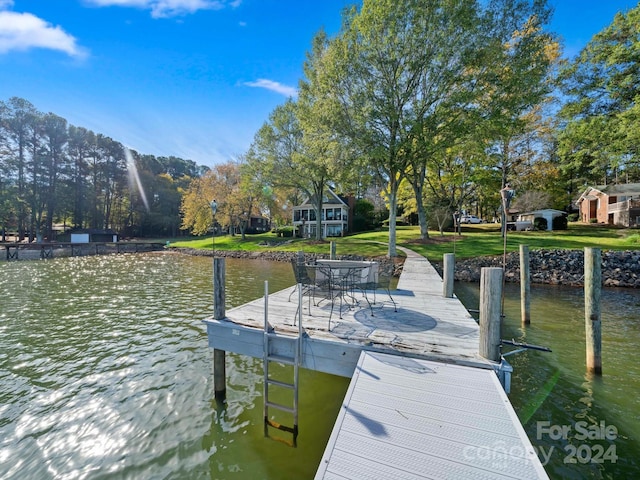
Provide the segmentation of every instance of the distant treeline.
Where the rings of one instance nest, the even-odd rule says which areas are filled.
[[[182,191],[186,190],[192,179],[201,176],[208,168],[177,157],[157,157],[128,150],[116,140],[84,128],[68,124],[67,120],[52,113],[41,113],[26,99],[14,97],[0,103],[0,235],[8,231],[17,233],[21,239],[53,239],[61,228],[84,228],[113,229],[124,236],[176,236],[180,234],[181,223],[180,208]]]

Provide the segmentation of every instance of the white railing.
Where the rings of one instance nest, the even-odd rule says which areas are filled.
[[[615,212],[626,211],[632,208],[640,208],[640,199],[629,199],[624,201],[613,203],[608,205],[608,212],[611,213]]]

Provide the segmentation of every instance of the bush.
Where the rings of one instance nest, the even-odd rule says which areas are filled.
[[[536,217],[533,222],[534,226],[534,230],[547,230],[548,226],[548,222],[547,222],[546,218],[540,217]]]
[[[579,214],[577,213],[572,213],[568,215],[567,220],[570,222],[574,222],[578,221],[579,217]]]
[[[567,230],[568,226],[568,220],[567,216],[564,215],[553,218],[552,225],[552,229],[555,230]]]
[[[282,237],[292,237],[293,235],[293,230],[294,230],[292,226],[284,226],[286,227],[282,227],[275,229],[271,231],[277,235],[275,236]]]

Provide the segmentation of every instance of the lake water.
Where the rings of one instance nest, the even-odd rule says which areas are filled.
[[[0,262],[0,479],[192,479],[302,479],[313,478],[348,385],[348,379],[301,370],[299,438],[296,450],[262,436],[262,360],[227,354],[227,405],[218,405],[213,396],[212,360],[202,319],[212,315],[212,258],[159,253],[62,258],[43,261]],[[604,378],[595,381],[584,376],[584,326],[580,289],[533,288],[532,325],[524,332],[520,327],[517,288],[507,288],[505,337],[550,346],[553,353],[528,352],[509,357],[515,369],[510,397],[535,447],[553,451],[547,470],[552,478],[630,478],[639,476],[640,440],[640,372],[634,356],[640,341],[640,291],[606,290],[603,307]],[[262,296],[266,279],[272,292],[286,288],[295,282],[289,263],[227,259],[227,309]],[[573,437],[554,439],[545,432],[537,437],[540,422],[575,427],[577,421],[617,427],[615,440],[576,441]],[[617,462],[581,463],[586,452],[595,457],[596,444],[615,447]],[[456,292],[470,309],[477,306],[477,285],[459,284]],[[571,442],[581,449],[577,464],[564,464]]]
[[[640,477],[640,370],[637,352],[640,347],[640,291],[629,289],[602,289],[602,345],[603,376],[594,378],[586,374],[583,288],[534,285],[531,291],[531,325],[522,329],[520,318],[520,285],[507,284],[505,290],[505,319],[501,338],[552,348],[552,353],[529,351],[506,356],[514,368],[510,398],[540,458],[549,458],[546,469],[551,478],[564,479],[624,479]],[[469,309],[478,309],[479,288],[477,284],[457,284],[456,293]],[[515,349],[505,346],[503,352]]]

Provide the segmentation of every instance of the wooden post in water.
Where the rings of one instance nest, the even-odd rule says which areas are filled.
[[[521,244],[519,247],[520,259],[520,282],[521,304],[521,317],[522,325],[530,325],[530,264],[529,247]]]
[[[330,258],[331,260],[335,260],[336,258],[336,243],[335,241],[331,241],[330,244]]]
[[[219,320],[224,319],[226,315],[225,308],[225,259],[214,257],[213,262],[214,292],[214,319]],[[214,393],[216,400],[224,401],[226,397],[226,353],[224,350],[214,349]]]
[[[486,359],[497,362],[500,362],[501,320],[501,305],[503,269],[498,267],[485,267],[481,269],[480,290],[480,309],[479,313],[480,337],[479,354]]]
[[[453,298],[454,284],[455,258],[455,254],[451,253],[446,253],[448,254],[444,254],[443,265],[443,296],[446,298]]]
[[[585,319],[586,341],[586,363],[587,373],[598,375],[602,375],[601,340],[601,310],[600,306],[601,288],[601,253],[600,249],[586,247],[584,254],[584,268],[585,278],[584,282],[585,298]]]

